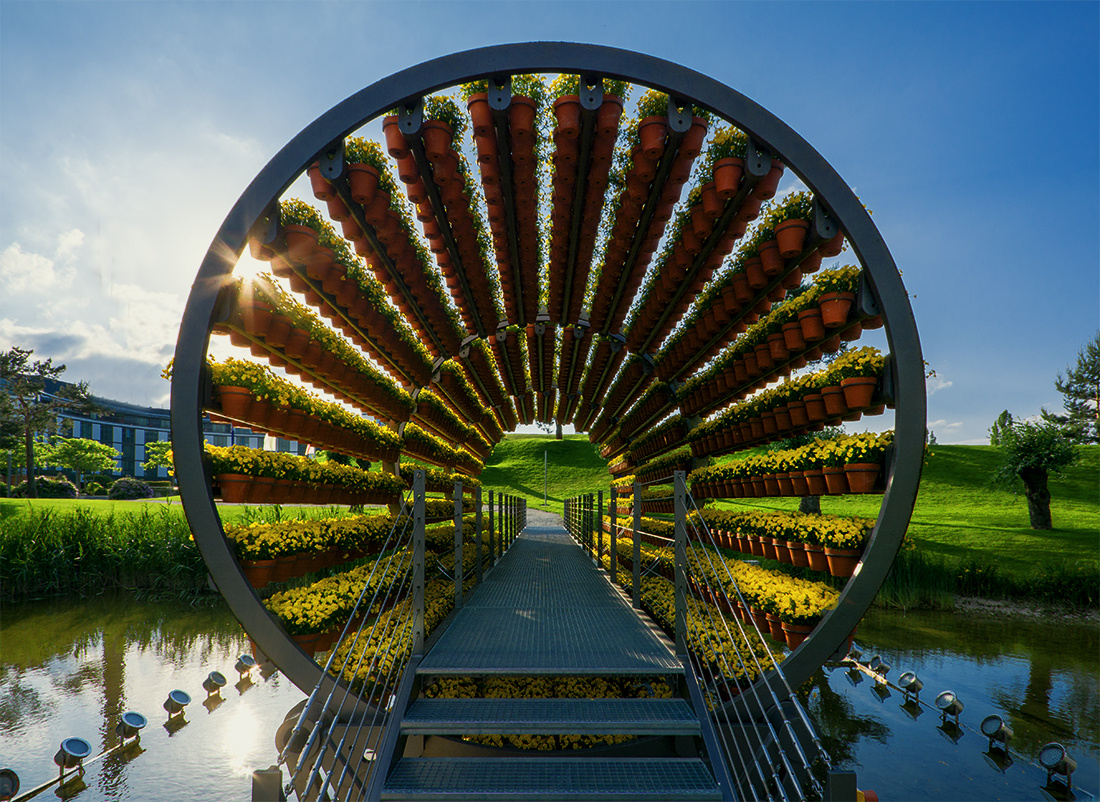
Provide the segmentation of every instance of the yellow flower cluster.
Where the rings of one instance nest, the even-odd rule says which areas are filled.
[[[834,439],[818,439],[811,443],[797,448],[762,452],[718,465],[701,468],[692,471],[688,478],[691,483],[760,477],[772,474],[865,462],[881,462],[887,449],[893,442],[893,430],[880,433],[866,432],[858,435],[844,436]]]
[[[275,452],[241,446],[218,447],[205,444],[205,453],[210,462],[212,475],[237,474],[258,477],[269,477],[316,484],[338,485],[354,492],[379,492],[398,495],[404,490],[404,483],[394,475],[377,472],[370,472],[351,466],[329,462],[325,463],[283,452]]]
[[[255,522],[244,525],[226,526],[225,535],[233,544],[240,559],[256,560],[271,559],[286,555],[302,553],[320,553],[336,548],[351,551],[363,548],[369,544],[383,542],[393,525],[393,518],[388,513],[310,520],[295,520],[272,522]]]

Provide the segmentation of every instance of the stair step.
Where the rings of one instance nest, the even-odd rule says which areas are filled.
[[[605,800],[722,800],[721,792],[706,765],[698,758],[624,758],[620,759],[518,758],[456,758],[405,758],[399,761],[387,779],[381,795],[382,800],[560,800],[600,799]]]
[[[644,735],[698,735],[700,730],[698,722],[689,704],[683,699],[554,699],[548,698],[514,699],[419,699],[411,705],[402,722],[402,732],[409,734],[436,734],[451,735],[484,734],[621,734]]]

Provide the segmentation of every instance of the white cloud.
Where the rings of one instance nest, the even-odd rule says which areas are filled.
[[[935,429],[951,431],[962,427],[965,424],[961,421],[949,422],[945,419],[937,419],[939,420],[929,422],[927,425],[930,430],[935,430]]]
[[[927,394],[932,395],[938,391],[952,386],[953,382],[941,379],[937,376],[931,376],[926,382]]]
[[[78,229],[72,229],[59,235],[53,258],[37,253],[24,251],[20,242],[12,242],[0,255],[0,277],[10,293],[33,292],[40,293],[47,290],[65,289],[72,283],[74,272],[72,265],[83,242],[84,234]]]

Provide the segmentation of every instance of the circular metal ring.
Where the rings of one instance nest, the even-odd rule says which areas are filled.
[[[793,688],[803,683],[842,646],[872,602],[900,546],[914,506],[923,461],[926,407],[923,361],[915,321],[900,275],[881,235],[857,197],[827,161],[799,135],[766,109],[728,86],[684,66],[628,50],[572,43],[527,43],[488,47],[453,54],[413,66],[368,86],[327,111],[296,135],[260,172],[231,209],[202,262],[183,315],[174,360],[171,400],[172,437],[179,485],[188,521],[213,580],[252,639],[298,688],[311,689],[323,680],[322,669],[290,640],[247,584],[227,544],[204,467],[202,424],[204,365],[217,295],[231,275],[253,229],[269,207],[330,143],[337,141],[403,101],[476,79],[522,73],[579,73],[601,75],[651,87],[712,110],[776,153],[831,212],[861,263],[886,322],[886,336],[894,358],[895,416],[894,450],[885,495],[858,572],[843,590],[837,607],[827,615],[801,647],[785,660],[782,668]]]

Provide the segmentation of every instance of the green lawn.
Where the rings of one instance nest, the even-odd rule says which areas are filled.
[[[589,442],[586,435],[569,435],[560,440],[544,435],[509,435],[495,447],[480,478],[485,488],[501,489],[526,498],[531,509],[543,509],[544,470],[544,453],[546,465],[546,509],[560,513],[563,500],[569,497],[602,490],[607,494],[611,486],[606,461],[599,457],[595,446]]]
[[[1041,532],[1029,529],[1027,507],[1020,484],[1019,492],[989,488],[988,483],[998,459],[993,446],[962,446],[936,445],[923,472],[921,485],[908,534],[917,545],[930,553],[961,559],[984,555],[994,558],[1000,567],[1011,572],[1030,572],[1039,562],[1052,559],[1093,562],[1100,560],[1100,446],[1084,447],[1082,461],[1062,475],[1051,479],[1053,531]],[[823,497],[821,511],[834,514],[876,516],[882,496]],[[733,509],[751,507],[779,509],[797,509],[796,499],[779,499],[768,502],[719,502],[720,507]]]
[[[62,513],[78,510],[86,510],[103,516],[139,514],[144,510],[158,512],[163,509],[183,519],[183,507],[178,495],[171,498],[146,501],[116,501],[104,499],[37,499],[32,501],[23,499],[0,499],[0,523],[17,515],[24,514],[32,508]],[[259,509],[255,505],[217,504],[223,522],[234,523],[255,513]],[[281,514],[296,517],[302,512],[309,518],[318,517],[325,508],[314,506],[288,506],[281,509]],[[347,508],[339,508],[345,513]]]

